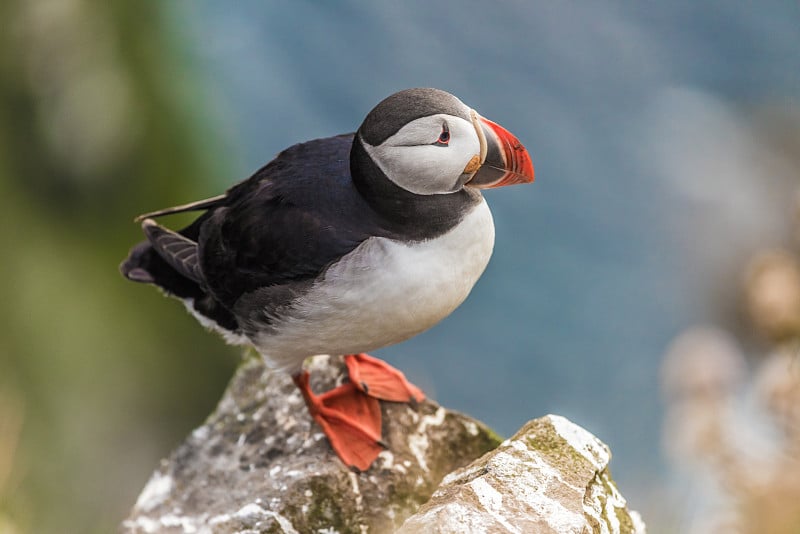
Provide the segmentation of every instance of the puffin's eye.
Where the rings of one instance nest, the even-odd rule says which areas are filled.
[[[433,144],[437,146],[447,146],[449,142],[450,138],[450,133],[447,124],[442,124],[442,130],[437,141]]]

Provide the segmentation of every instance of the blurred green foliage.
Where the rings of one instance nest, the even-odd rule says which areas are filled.
[[[192,61],[155,1],[105,2],[98,0],[7,0],[0,4],[0,233],[3,253],[0,262],[0,532],[106,532],[115,530],[159,459],[212,409],[237,360],[237,351],[224,346],[216,336],[204,334],[177,302],[167,301],[152,288],[126,282],[116,267],[142,233],[131,219],[140,212],[220,192],[213,184],[227,173],[221,144],[204,109],[200,81],[191,67]]]

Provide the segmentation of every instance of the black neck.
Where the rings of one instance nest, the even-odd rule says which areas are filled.
[[[353,183],[361,195],[385,222],[388,230],[408,239],[421,240],[434,238],[445,233],[458,224],[461,220],[481,199],[480,193],[466,188],[452,193],[444,194],[419,195],[406,190],[392,182],[374,162],[364,148],[359,132],[356,132],[350,154],[350,166]]]

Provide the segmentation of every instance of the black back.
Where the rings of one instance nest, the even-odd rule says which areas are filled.
[[[250,178],[231,189],[223,203],[208,212],[208,219],[202,224],[199,240],[201,266],[209,287],[220,301],[231,307],[242,294],[264,287],[280,285],[316,278],[329,265],[358,246],[363,241],[371,236],[400,237],[390,229],[352,185],[348,162],[352,133],[295,145],[284,151]]]

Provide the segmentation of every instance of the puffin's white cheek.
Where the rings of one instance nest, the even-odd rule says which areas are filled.
[[[452,147],[428,146],[398,147],[400,153],[393,157],[388,169],[387,176],[398,185],[416,194],[439,194],[453,192],[458,186],[458,182],[471,156],[467,156]]]
[[[400,187],[417,194],[443,194],[455,192],[461,185],[464,170],[472,158],[480,153],[480,142],[472,123],[462,118],[448,115],[436,115],[418,119],[406,125],[379,146],[363,143],[365,149],[387,178]],[[444,125],[448,125],[450,137],[448,146],[439,146],[432,143],[444,130]]]

